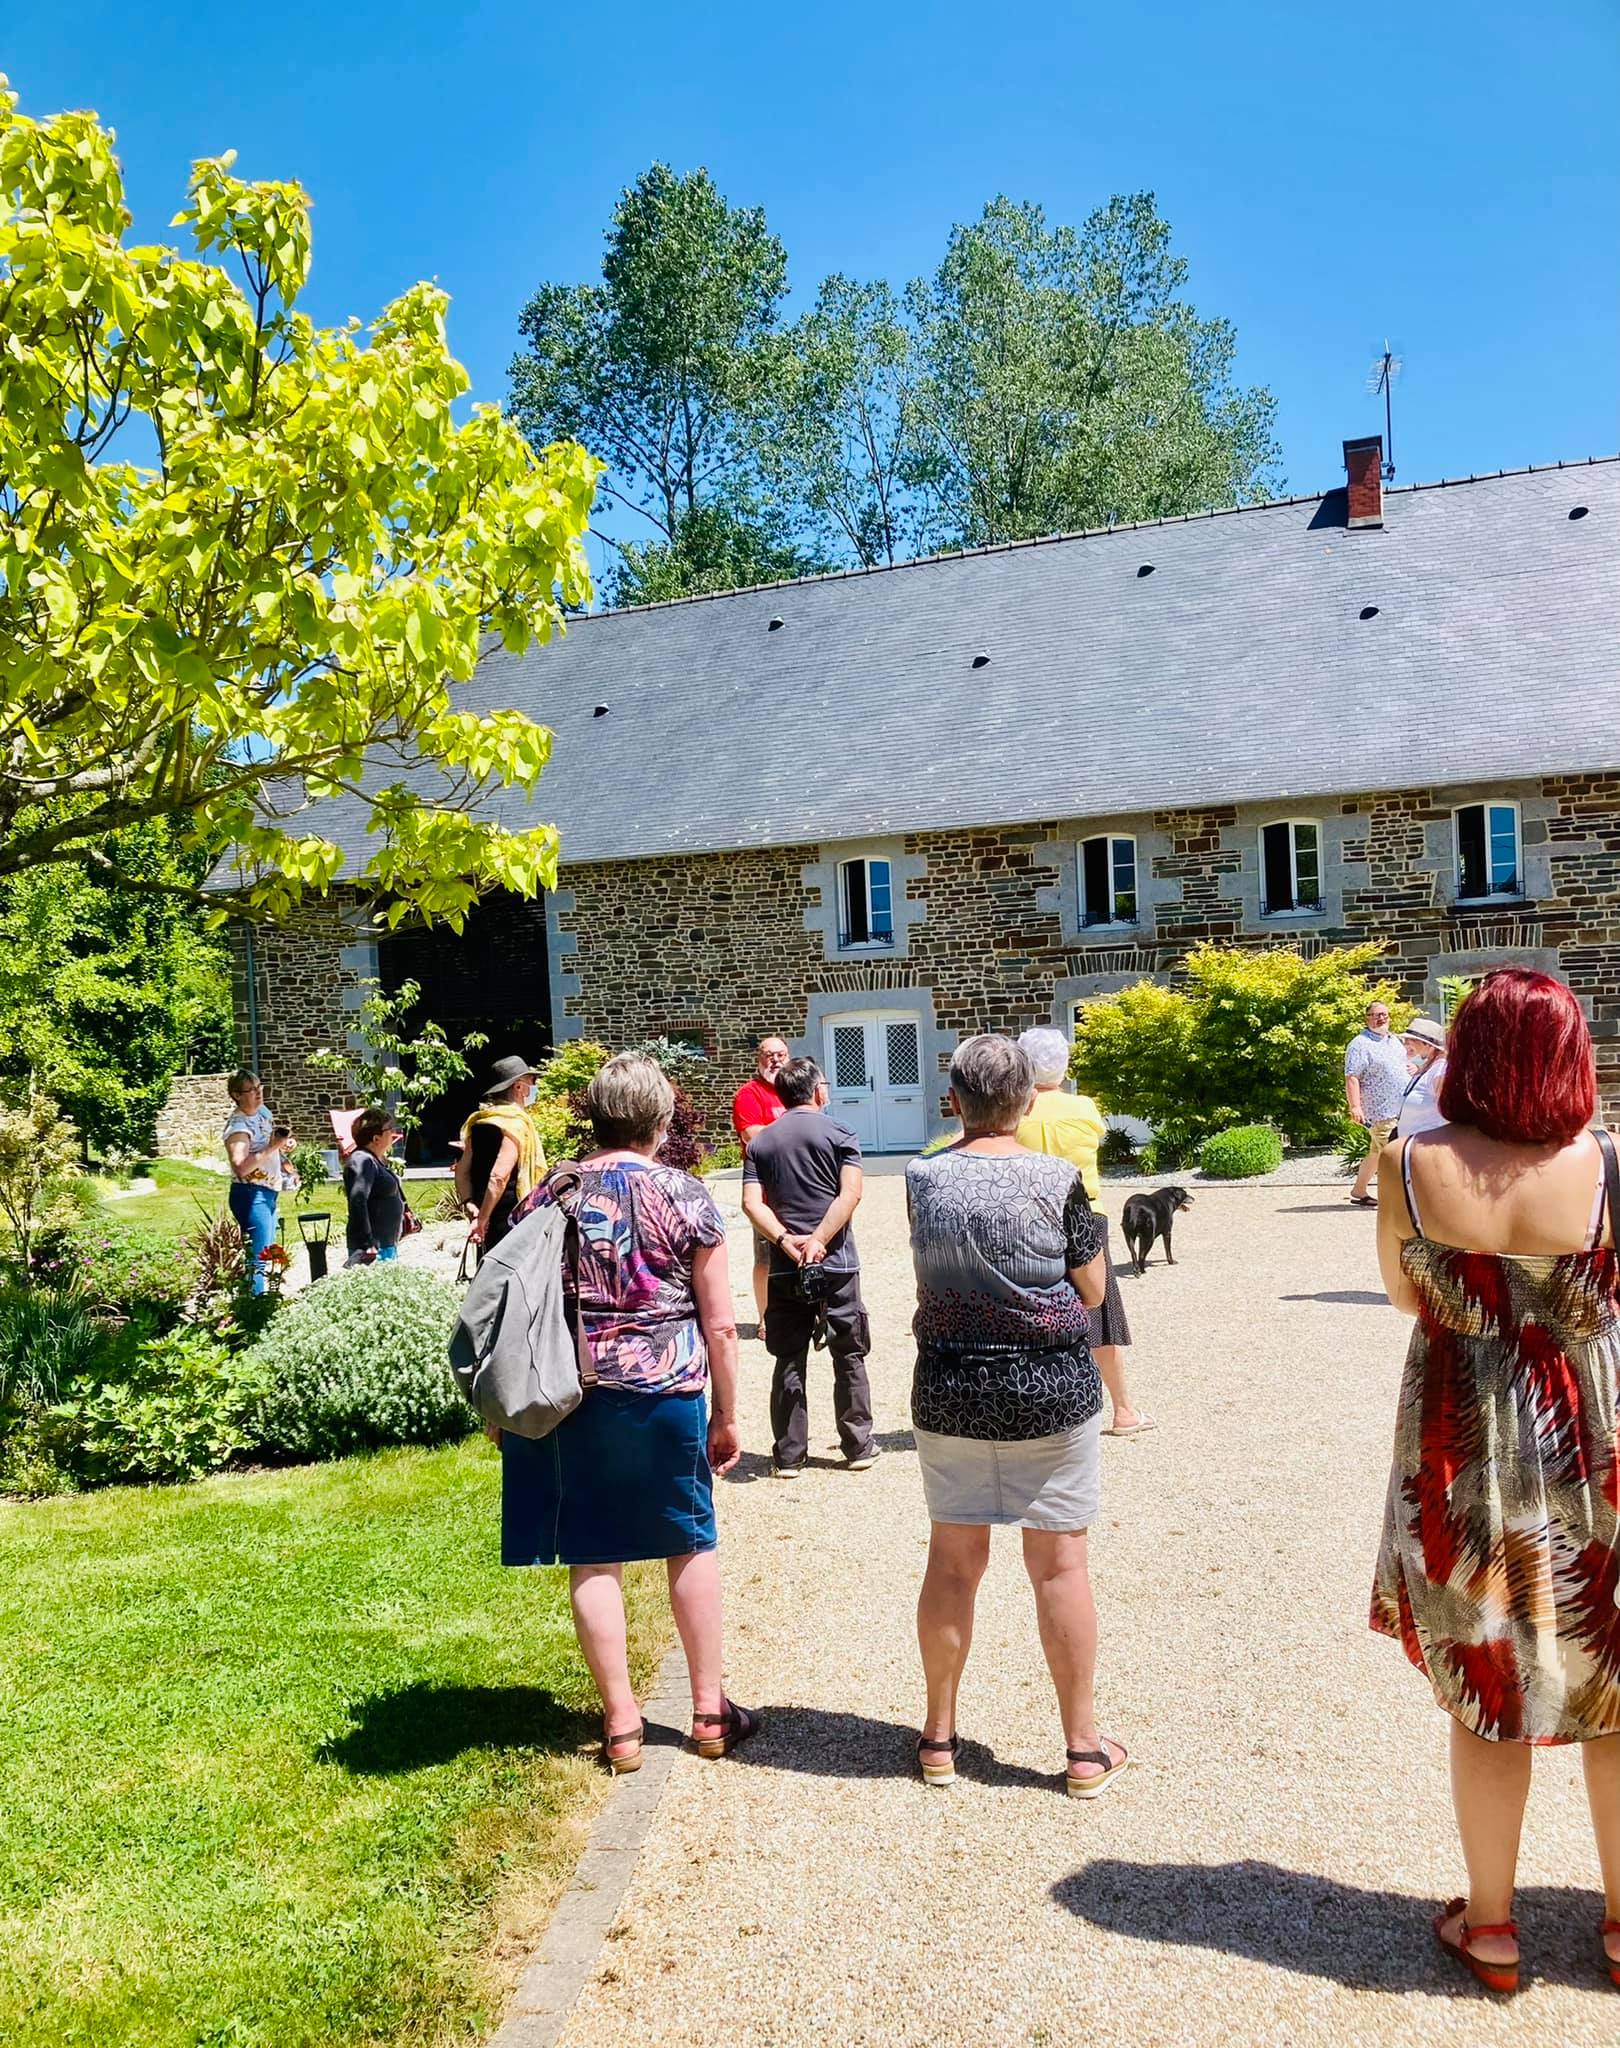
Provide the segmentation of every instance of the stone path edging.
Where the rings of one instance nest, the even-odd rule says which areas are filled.
[[[641,1771],[615,1779],[607,1801],[593,1823],[575,1873],[559,1900],[543,1938],[526,1965],[501,2024],[486,2048],[553,2048],[597,1959],[622,1901],[675,1760],[681,1752],[689,1704],[686,1665],[678,1642],[665,1657],[654,1694],[643,1709],[648,1732]]]

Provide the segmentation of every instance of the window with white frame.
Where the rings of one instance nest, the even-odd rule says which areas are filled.
[[[839,947],[844,948],[894,946],[894,926],[890,861],[883,859],[858,858],[842,862],[839,867]]]
[[[1082,841],[1078,853],[1080,909],[1080,922],[1083,927],[1137,924],[1137,880],[1136,847],[1134,837],[1103,835]]]
[[[1519,897],[1522,893],[1519,809],[1515,802],[1493,802],[1464,805],[1454,812],[1456,843],[1458,900],[1476,900],[1494,897]]]
[[[1316,821],[1287,819],[1267,823],[1260,830],[1261,906],[1263,915],[1313,914],[1322,911],[1320,829]]]

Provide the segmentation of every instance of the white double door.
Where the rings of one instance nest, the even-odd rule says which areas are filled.
[[[922,1069],[921,1018],[917,1015],[889,1011],[845,1013],[826,1019],[824,1064],[831,1090],[830,1112],[854,1132],[866,1152],[917,1151],[926,1135],[926,1097]]]

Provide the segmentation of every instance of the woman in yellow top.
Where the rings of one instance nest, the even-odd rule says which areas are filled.
[[[470,1225],[469,1238],[485,1252],[494,1248],[510,1229],[514,1208],[545,1175],[546,1163],[538,1132],[526,1107],[534,1094],[535,1070],[518,1056],[496,1061],[480,1107],[467,1119],[462,1131],[462,1148],[455,1166],[454,1185]]]
[[[1070,1047],[1063,1034],[1050,1026],[1026,1030],[1017,1041],[1033,1067],[1036,1091],[1029,1109],[1016,1131],[1017,1142],[1030,1150],[1061,1156],[1076,1167],[1089,1200],[1095,1205],[1100,1198],[1099,1147],[1107,1126],[1103,1113],[1091,1097],[1064,1093]],[[1155,1420],[1132,1405],[1121,1351],[1132,1341],[1107,1241],[1108,1219],[1099,1212],[1107,1270],[1107,1290],[1101,1307],[1091,1310],[1091,1348],[1113,1408],[1109,1435],[1132,1436],[1156,1427]]]

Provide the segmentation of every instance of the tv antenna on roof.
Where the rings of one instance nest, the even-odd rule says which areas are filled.
[[[1394,478],[1392,414],[1392,386],[1402,367],[1401,358],[1392,353],[1387,337],[1382,356],[1375,360],[1369,372],[1367,386],[1369,392],[1383,395],[1386,413],[1385,459],[1383,471],[1384,482],[1392,482]]]

